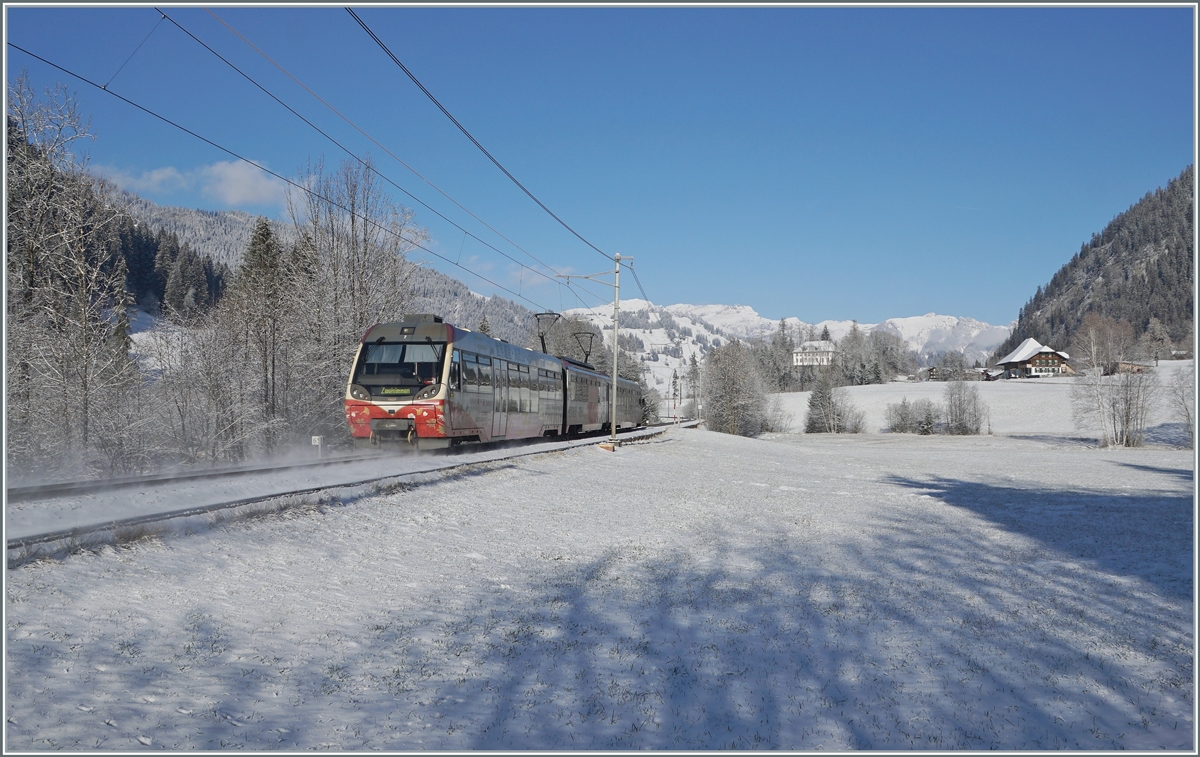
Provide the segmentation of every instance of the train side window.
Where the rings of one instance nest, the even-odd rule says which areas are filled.
[[[519,384],[518,403],[518,412],[529,412],[530,408],[529,395],[529,371],[528,366],[518,366],[518,380]]]
[[[462,387],[462,353],[457,349],[452,352],[452,360],[450,368],[449,385],[449,389],[461,391]]]
[[[484,393],[491,393],[492,389],[492,369],[490,357],[480,356],[478,370],[479,390]]]
[[[520,377],[519,366],[509,361],[507,370],[508,392],[508,412],[520,412],[520,405],[519,401],[520,389]]]
[[[534,413],[539,413],[539,398],[541,383],[541,378],[538,374],[541,372],[536,369],[529,369],[530,384],[529,397],[529,412]]]
[[[478,392],[478,365],[475,355],[468,353],[463,353],[463,383],[466,392]]]

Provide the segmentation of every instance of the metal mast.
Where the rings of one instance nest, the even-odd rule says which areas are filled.
[[[582,278],[594,281],[614,288],[613,332],[614,333],[613,358],[611,369],[610,435],[610,441],[616,446],[617,404],[617,379],[619,352],[619,274],[622,261],[632,261],[633,257],[614,254],[614,280],[611,284],[596,277],[607,276],[606,272],[586,275],[571,275],[557,274],[558,277],[567,279],[569,284],[570,278]]]
[[[617,252],[614,256],[615,265],[614,274],[614,291],[613,330],[614,334],[613,355],[611,370],[610,436],[610,440],[615,446],[616,442],[617,410],[617,384],[619,337],[618,317],[619,313],[619,276],[621,255]]]

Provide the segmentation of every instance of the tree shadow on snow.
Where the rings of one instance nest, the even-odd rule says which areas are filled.
[[[1089,648],[1095,632],[1124,617],[1162,662],[1190,680],[1190,638],[1180,640],[1170,609],[1131,604],[1122,587],[1106,586],[1091,573],[1049,572],[1011,564],[1011,555],[988,540],[896,521],[869,550],[855,550],[851,572],[820,559],[821,547],[779,535],[755,551],[757,565],[746,571],[743,550],[718,547],[715,559],[699,564],[687,555],[647,560],[615,553],[560,573],[547,589],[526,602],[490,609],[490,626],[459,627],[463,649],[478,654],[483,686],[451,686],[444,701],[474,701],[490,713],[461,746],[476,749],[869,749],[1117,748],[1141,743],[1124,737],[1139,707],[1128,702],[1144,695],[1136,670]],[[1190,732],[1154,735],[1150,743],[1189,743]],[[1012,571],[1028,573],[1022,594],[1013,596]],[[1185,702],[1176,717],[1191,711]]]
[[[1187,425],[1183,423],[1170,422],[1156,425],[1145,429],[1144,437],[1146,444],[1156,446],[1164,446],[1186,448],[1189,443],[1189,437]]]
[[[1089,561],[1114,574],[1140,578],[1154,585],[1161,594],[1180,600],[1192,597],[1193,521],[1193,498],[1171,491],[1141,495],[1123,495],[1104,492],[1038,489],[942,478],[917,480],[894,476],[889,481],[907,488],[928,493],[952,506],[968,509],[1005,529],[1038,540],[1045,548],[1045,560],[1066,558]],[[1179,476],[1180,472],[1135,465],[1129,466]]]
[[[1116,463],[1121,466],[1143,471],[1154,473],[1160,473],[1177,478],[1182,481],[1190,483],[1194,482],[1194,470],[1187,468],[1169,468],[1124,462]]]
[[[174,629],[145,629],[108,652],[119,691],[146,692],[169,686],[183,665],[210,699],[192,702],[158,693],[159,702],[114,701],[88,715],[98,731],[122,735],[105,748],[233,748],[435,750],[492,749],[1035,749],[1192,748],[1191,500],[1175,491],[1138,497],[1078,491],[1040,491],[942,478],[927,481],[893,478],[893,483],[974,513],[1017,539],[999,537],[992,528],[969,527],[947,508],[879,507],[869,520],[870,538],[822,532],[799,504],[796,521],[746,540],[715,527],[688,550],[653,552],[628,544],[581,563],[553,559],[532,565],[518,588],[402,601],[383,596],[366,616],[331,619],[318,639],[263,643],[215,607],[198,608]],[[20,656],[14,673],[23,681],[52,680],[58,656]],[[153,747],[134,741],[126,724],[155,726]]]

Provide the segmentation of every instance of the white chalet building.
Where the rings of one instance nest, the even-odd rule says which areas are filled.
[[[801,344],[801,346],[793,351],[793,366],[826,366],[831,365],[837,346],[831,341],[808,341]]]
[[[1003,371],[1003,378],[1018,378],[1051,376],[1075,372],[1068,366],[1069,354],[1042,345],[1032,338],[1027,338],[1010,354],[998,361],[997,368]]]

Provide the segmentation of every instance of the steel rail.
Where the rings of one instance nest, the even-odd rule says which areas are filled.
[[[118,519],[10,539],[6,543],[8,551],[68,539],[74,539],[91,534],[130,528],[173,519],[207,514],[221,510],[323,491],[362,486],[383,481],[447,471],[558,451],[596,443],[593,438],[575,439],[565,447],[556,446],[551,449],[535,449],[488,460],[452,463],[397,473],[391,473],[351,482],[343,482],[236,499],[222,502]],[[663,434],[671,427],[667,426],[652,430],[648,428],[635,429],[644,432],[636,437],[637,442]],[[229,475],[241,475],[246,473],[270,471],[304,466],[299,464],[251,471],[237,471]],[[341,460],[336,462],[347,462],[368,459],[359,457]],[[165,481],[184,480],[179,478],[169,478]]]
[[[277,465],[262,465],[251,467],[234,467],[174,473],[151,474],[139,476],[60,482],[6,488],[7,501],[27,501],[53,498],[73,494],[96,492],[161,483],[209,478],[232,477],[290,469],[327,466],[380,458],[389,456],[384,454],[369,454]]]

